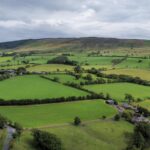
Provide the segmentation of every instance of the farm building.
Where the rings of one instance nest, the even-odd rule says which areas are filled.
[[[106,100],[106,103],[111,105],[115,105],[115,101],[113,100]]]

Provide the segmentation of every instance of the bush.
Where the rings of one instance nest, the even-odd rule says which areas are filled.
[[[104,115],[103,114],[102,119],[106,119],[106,116]]]
[[[7,123],[7,119],[4,117],[0,115],[0,128],[3,129]]]
[[[13,138],[16,138],[21,136],[23,130],[22,126],[18,123],[14,123],[14,126],[13,126],[16,130],[16,131],[13,136]]]
[[[127,148],[127,150],[131,150],[135,149],[142,150],[146,149],[150,147],[150,124],[146,123],[140,123],[136,125],[134,129],[134,133],[133,134],[132,139]]]
[[[81,124],[81,121],[79,117],[75,117],[74,120],[74,125],[78,126],[79,125]]]
[[[119,121],[120,119],[120,115],[118,114],[117,113],[114,117],[115,122],[116,121]]]
[[[125,118],[125,120],[131,122],[132,120],[133,114],[130,112],[123,112],[122,115],[123,118]]]
[[[56,135],[43,131],[37,130],[39,129],[34,129],[32,132],[35,145],[35,147],[41,150],[62,150],[62,145],[61,141]]]

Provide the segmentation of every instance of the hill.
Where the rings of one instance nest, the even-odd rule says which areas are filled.
[[[84,38],[55,38],[37,39],[31,39],[25,40],[15,41],[0,43],[0,49],[3,50],[25,51],[54,51],[59,50],[63,51],[76,50],[76,51],[89,50],[93,49],[96,50],[100,50],[105,48],[109,49],[118,48],[124,47],[122,48],[129,48],[129,49],[145,47],[150,47],[150,41],[146,40],[129,39],[125,39],[107,38],[91,37],[88,37]]]

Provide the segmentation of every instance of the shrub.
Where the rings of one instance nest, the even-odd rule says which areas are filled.
[[[81,121],[79,117],[75,117],[74,120],[74,125],[78,126],[79,125],[81,124]]]
[[[104,115],[103,114],[102,119],[106,119],[106,116]]]
[[[120,119],[120,115],[118,114],[117,113],[114,117],[115,122],[116,121],[119,121]]]
[[[35,142],[35,147],[36,147],[41,150],[62,150],[62,145],[61,141],[56,135],[43,131],[37,130],[39,129],[34,129],[32,132],[33,136],[34,144]]]
[[[16,130],[16,131],[13,136],[13,138],[16,138],[21,136],[23,130],[22,126],[18,123],[14,123],[14,126],[13,126]]]
[[[0,115],[0,128],[3,129],[7,123],[7,119],[4,117]]]

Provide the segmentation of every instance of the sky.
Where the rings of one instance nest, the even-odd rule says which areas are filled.
[[[24,39],[33,39],[53,37],[55,38],[60,37],[112,37],[119,38],[142,39],[150,39],[150,0],[0,0],[0,42],[17,40]]]

